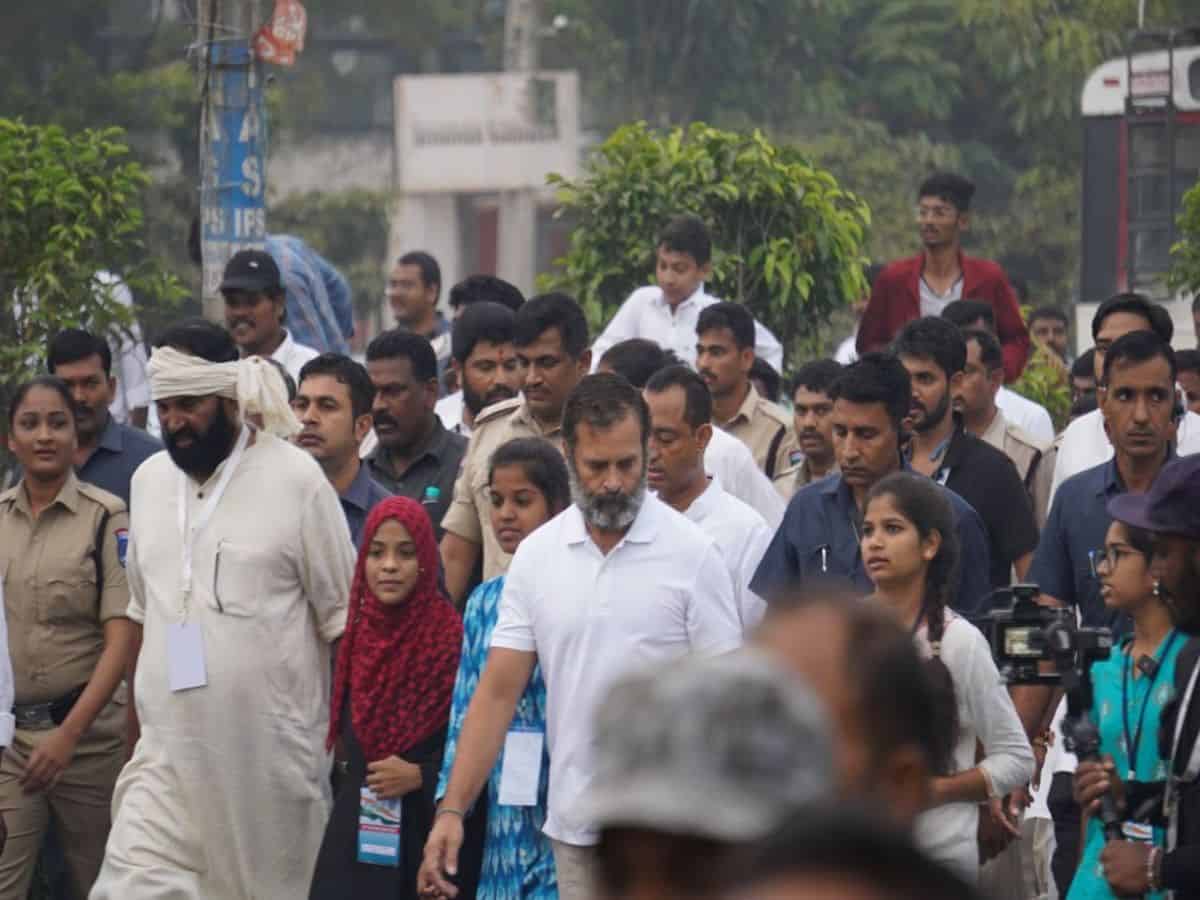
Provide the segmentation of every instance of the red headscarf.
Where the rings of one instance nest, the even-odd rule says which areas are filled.
[[[405,752],[447,725],[464,630],[460,615],[437,587],[438,556],[430,519],[424,508],[411,499],[393,496],[373,507],[365,525],[350,597],[347,626],[339,650],[335,672],[328,746],[332,745],[340,729],[345,696],[349,689],[352,726],[369,762]],[[395,518],[407,529],[415,544],[420,570],[417,582],[406,600],[395,606],[384,606],[369,589],[364,571],[370,543],[382,522]]]

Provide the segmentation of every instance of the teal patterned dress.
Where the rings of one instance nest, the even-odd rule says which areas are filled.
[[[1136,661],[1130,658],[1131,641],[1127,640],[1115,647],[1109,659],[1094,663],[1091,669],[1094,689],[1092,714],[1100,729],[1100,755],[1111,755],[1120,777],[1142,782],[1162,781],[1167,777],[1168,763],[1160,757],[1158,735],[1162,710],[1174,695],[1175,667],[1179,652],[1187,642],[1173,630],[1153,654],[1158,664],[1157,676],[1152,678],[1144,673],[1132,678]],[[1087,839],[1080,864],[1068,893],[1068,900],[1109,900],[1115,896],[1100,870],[1100,855],[1106,841],[1098,818],[1090,818],[1087,827]],[[1165,847],[1165,830],[1153,827],[1153,844]],[[1136,744],[1136,759],[1130,760],[1131,744]],[[1164,898],[1166,893],[1151,893],[1148,898]]]
[[[500,776],[503,762],[503,753],[490,775],[487,786],[487,825],[482,866],[476,896],[477,900],[558,900],[556,873],[549,841],[542,831],[546,816],[549,769],[549,757],[543,750],[537,805],[530,808],[499,805]],[[463,615],[464,635],[462,654],[453,693],[446,747],[436,795],[440,799],[444,795],[454,761],[458,739],[467,710],[485,664],[498,614],[504,580],[503,575],[481,584],[470,596]],[[546,710],[546,690],[539,666],[535,667],[528,686],[518,702],[511,728],[545,732]]]

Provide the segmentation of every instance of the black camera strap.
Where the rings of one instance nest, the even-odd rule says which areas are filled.
[[[1122,667],[1122,723],[1125,740],[1128,765],[1126,780],[1136,780],[1137,753],[1143,731],[1145,713],[1159,674],[1163,668],[1162,661],[1166,658],[1179,635],[1177,630],[1173,629],[1161,646],[1161,652],[1155,654],[1152,660],[1155,664],[1152,672],[1145,675],[1149,680],[1139,711],[1136,730],[1131,733],[1129,718],[1129,685],[1133,679],[1132,672],[1133,662],[1131,641],[1128,655]],[[1140,663],[1139,668],[1146,672]]]

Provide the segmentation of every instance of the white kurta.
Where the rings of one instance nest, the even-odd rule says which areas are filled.
[[[209,521],[196,536],[186,621],[201,627],[208,685],[172,693],[168,681],[168,625],[185,621],[178,501],[181,474],[165,451],[151,458],[136,473],[132,482],[129,617],[145,626],[134,687],[142,731],[135,753],[119,777],[113,802],[114,819],[102,871],[90,900],[128,900],[143,897],[237,900],[289,900],[305,896],[330,809],[329,760],[324,744],[329,722],[330,645],[343,631],[355,558],[337,496],[316,463],[305,452],[261,432],[237,466]],[[194,523],[222,473],[220,468],[205,485],[186,481],[188,521]]]

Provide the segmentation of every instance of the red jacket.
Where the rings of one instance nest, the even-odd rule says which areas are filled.
[[[922,254],[911,258],[894,261],[886,266],[875,279],[870,298],[859,327],[856,344],[859,354],[884,349],[907,322],[920,317],[920,281],[924,258]],[[963,275],[962,298],[990,303],[994,312],[997,334],[1002,346],[1006,382],[1012,382],[1020,376],[1029,353],[1030,337],[1020,313],[1017,298],[1002,268],[996,262],[959,255]]]

